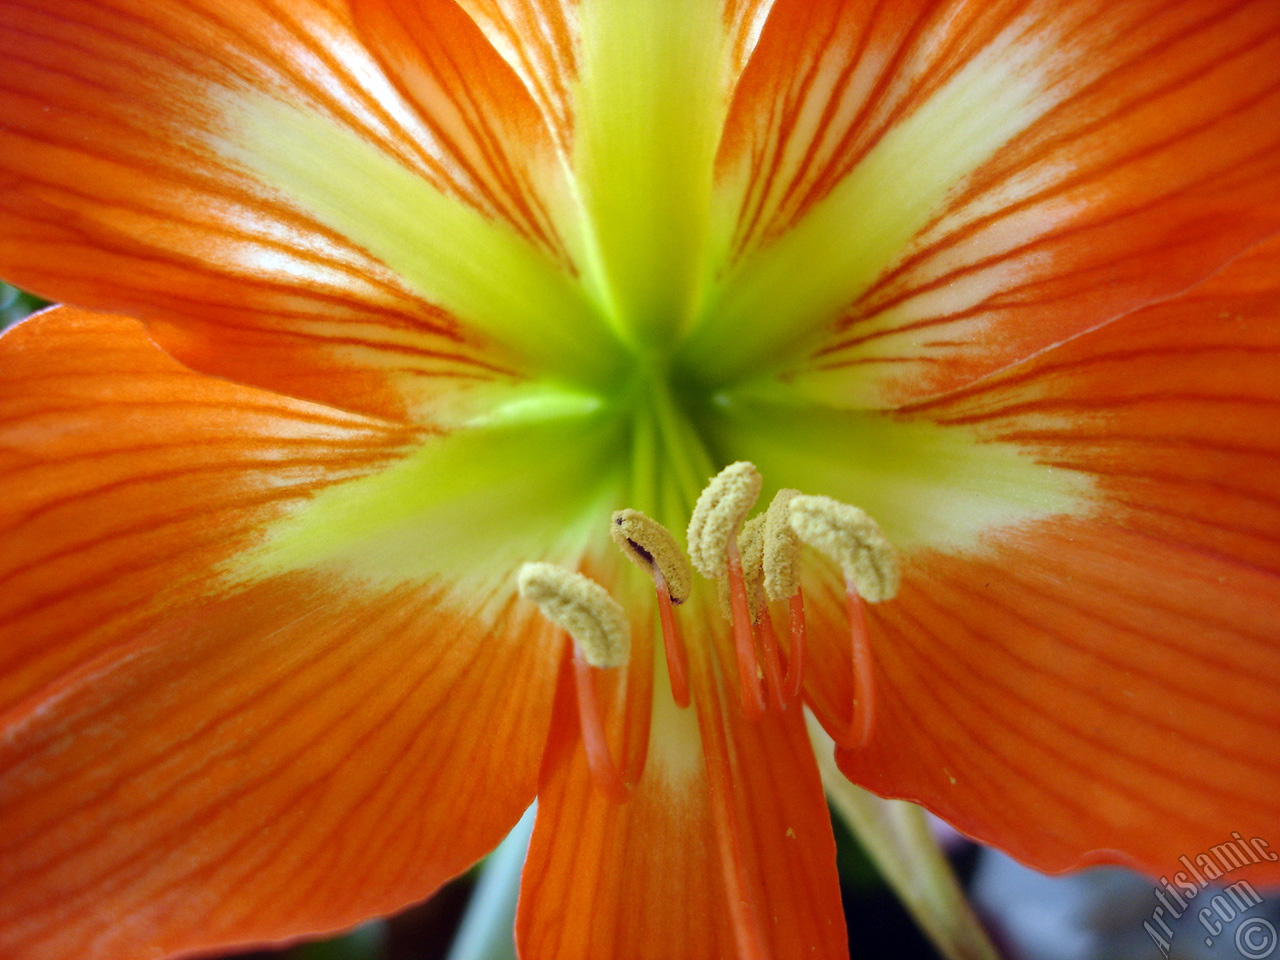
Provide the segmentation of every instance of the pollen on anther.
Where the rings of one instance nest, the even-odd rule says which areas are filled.
[[[711,579],[721,579],[727,576],[727,554],[729,539],[736,532],[746,515],[758,498],[762,485],[761,475],[754,465],[746,461],[738,461],[727,466],[710,481],[699,497],[692,513],[688,530],[689,553],[695,567],[705,576]]]
[[[535,562],[524,564],[519,570],[518,584],[520,595],[536,605],[544,616],[568,632],[584,661],[593,667],[608,668],[627,664],[630,652],[630,636],[628,623],[623,608],[602,586],[585,576],[548,563]]]
[[[745,522],[737,537],[750,614],[753,622],[759,622],[765,603],[763,587],[763,560],[765,548],[765,515],[758,515]],[[722,608],[727,616],[730,606],[729,586],[726,580],[720,580],[720,597]]]
[[[666,583],[670,599],[678,605],[688,599],[692,585],[692,574],[689,561],[668,529],[642,512],[634,509],[625,509],[613,513],[609,534],[628,558],[651,573],[655,567]]]
[[[802,541],[828,555],[840,565],[845,577],[855,586],[862,598],[870,602],[878,602],[890,599],[896,594],[900,579],[900,568],[896,554],[876,523],[863,510],[824,496],[799,495],[791,498],[788,508],[790,525]]]
[[[789,599],[799,588],[799,567],[802,542],[790,523],[790,504],[795,497],[800,496],[800,491],[788,488],[779,491],[772,500],[764,516],[762,555],[763,586],[770,599],[775,601]]]

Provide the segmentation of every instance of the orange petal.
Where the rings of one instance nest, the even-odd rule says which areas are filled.
[[[809,551],[805,559],[806,566],[820,569],[807,571],[805,576],[806,656],[809,663],[803,678],[805,701],[823,728],[835,739],[845,739],[854,722],[853,708],[855,697],[853,656],[843,577]]]
[[[909,558],[899,599],[873,608],[873,637],[883,696],[876,733],[868,750],[839,756],[850,777],[881,793],[918,800],[971,834],[1041,869],[1056,871],[1091,862],[1126,862],[1159,876],[1185,869],[1176,862],[1241,836],[1270,838],[1280,820],[1280,761],[1274,748],[1280,723],[1280,503],[1280,380],[1280,243],[1272,242],[1243,258],[1197,291],[1122,319],[953,396],[919,406],[914,413],[1033,445],[1042,460],[1093,477],[1096,494],[1087,516],[1052,519],[993,535],[973,556],[920,553]],[[1239,873],[1265,882],[1280,882],[1280,865],[1263,859]]]
[[[406,3],[401,0],[352,0],[353,17],[363,40],[416,109],[435,140],[446,145],[476,191],[475,203],[493,215],[500,216],[568,266],[572,261],[537,185],[544,192],[561,179],[548,167],[558,164],[549,132],[522,81],[501,59],[474,22],[451,0]]]
[[[262,526],[325,487],[392,463],[414,436],[406,429],[194,375],[159,352],[136,322],[57,308],[22,323],[0,340],[0,473],[4,479],[1,619],[5,641],[0,674],[0,954],[38,958],[159,955],[274,940],[343,927],[421,899],[496,843],[533,797],[550,711],[556,659],[543,629],[501,603],[488,614],[462,609],[443,581],[379,589],[316,570],[248,584],[228,582],[224,562],[255,541]]]
[[[561,148],[567,155],[571,148],[573,125],[573,88],[577,78],[578,0],[457,0],[459,6],[468,13],[523,82]]]
[[[56,307],[17,325],[0,340],[0,471],[5,487],[0,567],[8,587],[0,600],[0,619],[6,640],[0,684],[0,717],[7,717],[31,696],[111,652],[125,655],[116,645],[154,624],[158,612],[143,601],[164,592],[177,604],[199,601],[218,583],[219,565],[253,542],[259,528],[325,488],[375,471],[395,461],[416,435],[408,429],[195,375],[158,350],[136,321]]]
[[[714,668],[706,630],[691,630],[690,661],[695,707],[678,711],[663,679],[656,686],[653,735],[645,774],[627,804],[615,805],[592,785],[569,697],[561,695],[539,798],[538,817],[524,877],[517,930],[522,956],[538,957],[694,958],[749,956],[735,934],[734,911],[744,912],[758,930],[764,956],[775,959],[848,956],[828,813],[801,710],[748,722],[739,713],[730,648],[723,649]],[[725,864],[729,853],[739,866]],[[702,743],[716,746],[704,754]]]
[[[1280,11],[1271,0],[1216,0],[1186,5],[1150,0],[1121,4],[1084,0],[1060,3],[862,2],[779,0],[741,83],[722,151],[724,174],[749,169],[738,217],[739,257],[786,237],[851,177],[864,176],[895,136],[926,113],[949,83],[970,69],[969,85],[1002,70],[1029,88],[1021,120],[989,115],[990,97],[953,104],[930,140],[929,127],[913,130],[909,157],[885,174],[910,190],[965,147],[965,131],[981,123],[1010,124],[945,194],[894,247],[866,254],[874,269],[847,290],[835,280],[829,309],[847,313],[833,330],[831,312],[815,319],[826,331],[810,358],[796,361],[796,386],[831,403],[880,407],[954,388],[1129,312],[1189,288],[1280,227]],[[850,245],[864,234],[892,233],[894,210],[873,218],[867,227],[851,226]]]
[[[448,139],[450,103],[438,103],[439,116],[424,117],[397,94],[338,7],[319,0],[281,6],[237,0],[197,3],[57,0],[36,6],[0,1],[0,97],[6,122],[0,138],[0,274],[51,299],[141,317],[170,352],[200,370],[365,412],[397,416],[435,378],[462,384],[506,378],[454,318],[420,300],[405,281],[353,242],[218,152],[222,108],[242,96],[270,96],[329,118],[414,172],[434,188],[537,240],[540,228],[488,182],[469,145]],[[467,62],[468,71],[502,65],[491,51],[489,62]]]

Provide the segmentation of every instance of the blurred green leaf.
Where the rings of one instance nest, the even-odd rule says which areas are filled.
[[[11,285],[0,281],[0,329],[5,328],[45,305],[46,302]]]
[[[906,801],[882,799],[852,784],[836,767],[833,742],[811,719],[810,732],[829,801],[925,933],[947,960],[998,960],[999,954],[966,898],[965,893],[930,830],[923,809]]]
[[[286,960],[376,960],[382,956],[387,937],[386,925],[378,920],[366,924],[343,936],[330,940],[299,945],[288,952]]]

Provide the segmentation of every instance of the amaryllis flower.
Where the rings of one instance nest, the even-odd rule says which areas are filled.
[[[0,953],[7,957],[150,957],[336,930],[420,899],[486,853],[538,796],[517,935],[526,959],[846,956],[827,810],[801,702],[836,739],[844,773],[880,794],[916,799],[964,831],[1048,872],[1119,860],[1161,876],[1236,836],[1256,851],[1280,850],[1280,239],[1280,4],[1261,0],[0,0],[0,276],[65,305],[25,321],[0,340]],[[726,620],[709,579],[670,612],[670,656],[657,626],[682,563],[609,538],[613,511],[638,510],[682,540],[701,488],[725,466],[764,481],[758,508],[737,490],[693,548],[740,615]],[[838,561],[795,540],[796,502],[775,512],[773,558],[798,570],[800,590],[763,596],[739,522],[784,489],[808,496]],[[545,573],[552,601],[581,587],[590,617],[620,605],[609,649],[566,634],[516,590],[521,568]],[[1257,855],[1239,875],[1277,880],[1276,858]]]

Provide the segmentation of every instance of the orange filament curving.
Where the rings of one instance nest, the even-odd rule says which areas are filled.
[[[687,665],[683,643],[678,631],[672,602],[666,581],[661,571],[656,565],[652,568],[664,642],[665,656],[672,694],[677,706],[683,709],[689,706],[690,696]]]
[[[767,605],[762,603],[760,629],[763,667],[770,696],[777,710],[782,711],[786,709],[788,699],[785,692],[783,675],[778,646],[778,642],[771,615]]]
[[[639,783],[647,761],[651,735],[654,679],[653,651],[649,631],[641,631],[636,638],[633,656],[627,668],[626,702],[623,749],[625,758],[622,775],[623,783],[633,790]]]
[[[612,802],[621,803],[629,799],[631,791],[623,779],[611,754],[605,732],[596,683],[596,669],[585,661],[575,651],[573,660],[581,735],[593,782]]]

